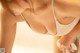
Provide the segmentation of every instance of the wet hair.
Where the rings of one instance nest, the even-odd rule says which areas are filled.
[[[11,8],[10,10],[9,3],[15,2],[19,7],[20,5],[15,1],[17,0],[0,0],[0,2],[3,8],[10,12],[12,14],[16,16],[13,12]],[[33,1],[29,0],[31,3],[28,2],[28,0],[23,0],[26,2],[29,4],[30,4],[30,8],[32,8],[32,2]]]
[[[16,4],[20,6],[21,5],[17,4],[16,0],[0,0],[1,3],[3,8],[7,10],[14,15],[15,15],[12,10],[11,8],[10,10],[8,3],[15,2],[16,2]],[[44,1],[40,0],[36,0],[36,2],[42,6],[42,8],[47,5],[47,4],[49,0],[42,0]],[[33,1],[31,0],[23,0],[26,2],[31,5],[29,6],[32,8],[33,8],[34,11],[33,5]],[[26,1],[30,1],[30,3],[28,2]],[[31,11],[32,11],[33,10],[31,10]]]
[[[11,1],[9,0],[0,0],[0,2],[3,8],[7,10],[12,14],[15,16],[15,15],[9,7],[8,5],[8,1]]]

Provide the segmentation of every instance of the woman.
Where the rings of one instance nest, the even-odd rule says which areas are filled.
[[[57,20],[55,19],[56,20],[56,27],[57,27],[57,35],[62,36],[62,37],[60,38],[60,40],[58,40],[58,46],[60,48],[60,50],[62,50],[64,53],[66,50],[65,49],[68,49],[70,52],[72,49],[70,47],[71,45],[70,44],[73,42],[74,39],[75,39],[74,37],[77,37],[79,35],[80,36],[80,18],[79,15],[80,14],[79,11],[80,11],[79,6],[80,4],[79,3],[80,3],[80,1],[77,0],[77,1],[74,1],[74,0],[57,0],[55,1],[55,5],[54,5],[55,7],[54,7],[54,12],[56,16],[55,17],[57,18]],[[75,25],[74,23],[76,23],[77,21],[78,20],[79,21],[78,24],[76,25],[76,27],[73,27],[73,28],[71,26]],[[71,22],[71,23],[67,22],[70,21],[71,18],[75,18],[74,21]],[[78,47],[78,50],[80,50],[80,47]],[[78,53],[78,51],[77,52],[75,50],[74,53],[76,52],[76,53]],[[63,18],[63,20],[59,18]],[[72,28],[73,30],[70,29]],[[79,40],[77,41],[80,42]],[[75,18],[76,16],[77,18]],[[66,24],[64,24],[65,22]],[[64,37],[63,35],[65,35]],[[57,20],[59,20],[57,21]],[[67,33],[65,34],[65,33]],[[78,38],[79,39],[79,37]],[[68,20],[67,20],[68,19]],[[76,19],[77,19],[77,20]],[[69,33],[68,33],[69,32]],[[79,44],[78,44],[79,45]]]
[[[73,29],[70,29],[72,30],[68,30],[71,31],[73,30],[74,31],[75,29],[74,30],[73,28],[76,28],[76,29],[78,32],[80,29],[78,29],[76,27],[77,25],[79,26],[78,22],[79,22],[80,18],[78,19],[75,17],[78,17],[80,13],[79,12],[80,10],[77,8],[80,8],[76,5],[75,7],[75,4],[70,7],[74,9],[72,10],[74,11],[69,11],[71,10],[67,8],[66,11],[68,11],[66,14],[65,9],[62,8],[66,5],[62,6],[60,6],[61,8],[59,9],[59,5],[61,5],[65,3],[66,3],[67,6],[70,6],[71,2],[70,4],[62,1],[60,2],[59,0],[55,0],[53,3],[53,0],[1,0],[2,6],[3,6],[1,14],[2,20],[2,25],[0,26],[2,26],[1,30],[2,28],[1,35],[2,37],[1,48],[5,48],[7,50],[4,52],[9,53],[11,53],[11,51],[15,37],[16,29],[16,23],[22,21],[24,21],[25,20],[29,25],[31,29],[39,33],[45,34],[49,34],[56,35],[57,33],[57,27],[56,27],[57,25],[55,20],[57,20],[61,23],[65,25],[66,25],[73,22],[74,23],[73,19],[74,21],[75,19],[78,21],[71,27]],[[62,36],[62,35],[59,36],[54,36],[54,47],[55,45],[54,53],[62,53],[62,51],[58,48],[56,44],[57,40],[59,40],[59,39],[62,41],[61,39],[63,39],[63,37],[60,38],[60,36]],[[69,44],[69,46],[71,42],[72,44],[72,41],[74,41],[74,39],[70,39],[72,40]],[[63,11],[58,11],[62,9],[63,9]],[[72,33],[74,33],[72,32],[68,33],[67,31],[68,34]],[[74,12],[76,14],[71,14]],[[63,34],[63,36],[66,35],[67,34]],[[67,44],[69,42],[68,40]],[[55,8],[54,6],[55,3]],[[75,8],[76,6],[76,9],[73,8]],[[63,13],[65,14],[62,14]],[[58,19],[55,19],[56,18]]]

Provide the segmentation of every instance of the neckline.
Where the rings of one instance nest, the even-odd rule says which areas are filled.
[[[63,25],[69,25],[74,22],[77,18],[75,18],[70,22],[72,23],[67,24],[63,24],[59,22],[56,16],[55,9],[55,7],[54,9],[55,5],[53,0],[52,1],[52,10],[54,17],[56,24]],[[54,4],[54,7],[53,6]]]
[[[71,22],[67,24],[63,24],[59,22],[56,16],[56,14],[54,18],[56,23],[56,24],[63,25],[69,25],[73,23],[73,21],[74,23],[77,18],[74,18]]]

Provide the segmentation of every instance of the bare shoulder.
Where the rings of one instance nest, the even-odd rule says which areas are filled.
[[[9,19],[12,21],[17,22],[19,22],[23,20],[20,16],[15,16],[7,10],[2,8],[1,7],[1,11],[0,14],[1,12],[1,17],[6,20]]]
[[[1,12],[0,12],[2,17],[7,17],[5,18],[9,17],[7,18],[11,17],[14,17],[10,12],[2,7],[1,8]]]

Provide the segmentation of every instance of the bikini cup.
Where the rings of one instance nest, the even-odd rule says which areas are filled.
[[[56,24],[58,23],[60,25],[69,25],[74,22],[76,22],[74,21],[78,18],[74,18],[71,22],[72,23],[64,24],[60,23],[56,17],[54,17]],[[65,16],[65,18],[66,18],[66,17]]]
[[[75,27],[78,22],[79,22],[80,18],[76,18],[70,23],[66,25],[59,23],[55,17],[55,19],[57,31],[58,36],[59,34],[62,35],[60,34],[64,35],[68,33]]]

